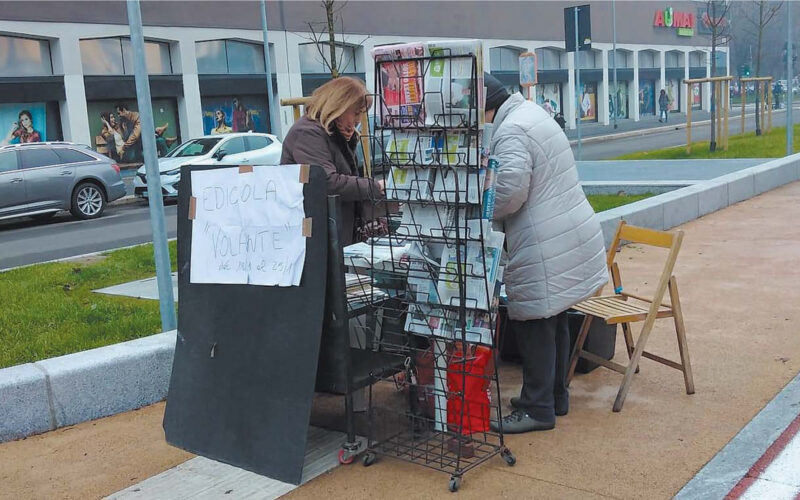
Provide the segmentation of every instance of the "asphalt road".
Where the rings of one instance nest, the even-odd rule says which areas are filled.
[[[45,222],[24,218],[0,222],[0,270],[39,262],[43,262],[153,241],[147,202],[141,201],[132,204],[109,206],[102,217],[87,221],[77,221],[66,211]],[[168,236],[173,239],[177,233],[176,218],[177,206],[173,204],[165,206]]]
[[[630,153],[686,144],[686,131],[684,127],[679,129],[639,136],[635,136],[586,144],[582,144],[581,153],[581,160],[604,160]],[[710,140],[710,124],[692,126],[692,141]],[[731,137],[740,132],[740,115],[734,113],[729,118],[729,122]],[[773,127],[779,127],[785,125],[785,110],[774,110],[773,115]],[[746,130],[751,131],[755,129],[755,119],[753,115],[746,118]],[[794,123],[800,123],[800,109],[795,107],[793,114]],[[577,146],[573,145],[573,152],[577,154]]]

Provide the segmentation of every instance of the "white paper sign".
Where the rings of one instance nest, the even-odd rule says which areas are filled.
[[[239,167],[197,171],[191,171],[192,196],[196,199],[192,233],[190,282],[196,283],[245,284],[271,286],[299,286],[304,264],[306,249],[306,239],[303,234],[304,207],[303,184],[299,181],[300,165],[282,165],[278,166],[253,166],[251,172],[240,173]]]

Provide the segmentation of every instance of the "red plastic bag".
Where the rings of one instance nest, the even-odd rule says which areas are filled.
[[[492,352],[490,348],[483,346],[468,346],[466,358],[461,347],[457,346],[448,364],[447,381],[448,388],[447,419],[451,431],[465,435],[488,431],[490,419],[490,387],[491,375],[494,368]]]

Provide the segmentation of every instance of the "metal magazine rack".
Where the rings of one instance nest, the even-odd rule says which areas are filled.
[[[450,491],[457,491],[464,473],[499,454],[512,466],[516,460],[504,443],[503,435],[490,430],[490,421],[502,420],[494,344],[498,291],[502,270],[499,264],[504,235],[492,230],[493,170],[481,148],[482,124],[482,78],[480,45],[433,49],[410,43],[375,55],[375,115],[372,135],[373,178],[385,181],[386,202],[373,204],[388,222],[389,234],[345,249],[345,265],[360,277],[374,317],[373,350],[404,356],[404,371],[383,377],[376,373],[370,387],[368,449],[362,460],[367,467],[381,454],[450,473]]]

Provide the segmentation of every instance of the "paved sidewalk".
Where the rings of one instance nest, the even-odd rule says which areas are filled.
[[[800,372],[800,312],[800,227],[794,222],[800,218],[800,183],[793,183],[683,225],[686,236],[675,270],[679,284],[697,393],[685,395],[681,373],[644,359],[621,414],[610,412],[621,376],[604,368],[576,378],[572,383],[570,415],[560,418],[554,431],[507,437],[507,443],[518,457],[516,467],[510,468],[498,457],[466,474],[458,496],[465,498],[671,498],[700,471]],[[97,498],[126,489],[190,459],[190,455],[165,445],[162,430],[163,402],[147,408],[0,445],[0,496],[11,498]],[[447,475],[384,458],[368,469],[357,464],[338,468],[289,493],[288,498],[435,498],[447,496]],[[628,245],[619,256],[626,288],[641,295],[651,292],[664,253]],[[674,331],[667,320],[657,323],[647,350],[674,359],[678,358]],[[522,380],[518,365],[501,365],[502,401],[517,394]],[[785,429],[773,429],[774,439],[761,439],[751,463],[743,464],[741,476],[733,478],[728,493],[752,467]],[[340,416],[341,408],[315,400],[316,420]],[[616,357],[621,360],[626,356],[622,336],[618,335]],[[783,452],[795,453],[794,441],[785,436]],[[800,400],[793,400],[788,406],[796,418]],[[768,466],[758,479],[772,480]],[[235,490],[223,498],[238,498]]]
[[[660,127],[685,125],[686,121],[686,114],[682,113],[670,113],[669,118],[667,123],[659,122],[658,116],[652,115],[642,116],[638,122],[631,118],[627,119],[619,119],[617,123],[617,128],[615,129],[612,121],[609,125],[605,125],[601,122],[585,122],[581,124],[581,135],[583,139],[596,136],[602,136],[612,134],[621,134],[627,132],[637,131]],[[694,110],[692,113],[692,120],[693,124],[700,121],[710,120],[710,112],[706,111]],[[571,140],[577,139],[577,129],[566,129],[566,136]],[[753,112],[753,109],[747,108],[748,113]]]

